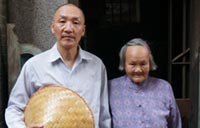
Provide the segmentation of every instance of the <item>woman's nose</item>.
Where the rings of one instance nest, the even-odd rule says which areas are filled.
[[[134,69],[136,73],[137,72],[141,72],[142,71],[142,67],[138,65],[134,67],[136,68]]]

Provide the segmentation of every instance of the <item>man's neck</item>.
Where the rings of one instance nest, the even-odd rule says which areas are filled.
[[[78,49],[79,48],[75,47],[71,49],[60,49],[59,51],[62,57],[65,64],[69,66],[69,68],[72,68],[74,64],[78,54]]]

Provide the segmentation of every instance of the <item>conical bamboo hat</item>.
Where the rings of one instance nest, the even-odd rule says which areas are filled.
[[[36,124],[40,124],[44,125],[45,128],[94,128],[94,120],[93,115],[91,110],[87,104],[82,97],[75,92],[67,88],[59,86],[47,86],[43,88],[38,90],[30,99],[25,109],[24,113],[24,117],[26,126],[28,126]]]

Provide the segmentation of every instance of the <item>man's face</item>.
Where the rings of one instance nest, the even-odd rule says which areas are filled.
[[[127,49],[125,56],[125,70],[128,76],[132,81],[138,85],[140,85],[140,83],[147,79],[149,72],[150,68],[149,51],[145,48],[141,46],[129,46]]]
[[[58,46],[63,48],[68,49],[78,46],[80,40],[83,35],[84,35],[85,31],[84,17],[82,13],[77,7],[70,5],[65,5],[58,9],[55,14],[54,17],[51,27],[52,32],[55,36],[57,40]]]

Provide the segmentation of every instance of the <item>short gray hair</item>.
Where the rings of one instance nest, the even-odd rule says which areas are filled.
[[[156,62],[155,64],[151,51],[151,50],[149,46],[146,41],[140,38],[135,38],[131,40],[126,43],[121,49],[119,55],[120,59],[119,68],[120,71],[124,71],[125,69],[124,70],[125,66],[125,57],[126,51],[128,46],[141,46],[146,48],[147,50],[148,48],[150,60],[150,70],[156,70],[157,68]]]

